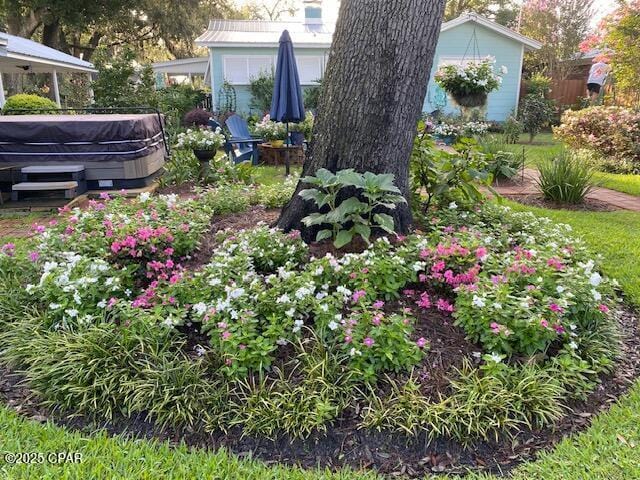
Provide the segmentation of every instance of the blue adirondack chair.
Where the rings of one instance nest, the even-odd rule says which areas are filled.
[[[227,140],[225,144],[225,151],[236,164],[246,161],[252,161],[252,164],[257,165],[259,160],[258,144],[263,143],[262,139],[252,137],[249,131],[247,122],[241,117],[237,115],[233,115],[226,120],[226,125],[232,136],[227,136]],[[209,125],[214,129],[222,126],[216,120],[210,120]]]

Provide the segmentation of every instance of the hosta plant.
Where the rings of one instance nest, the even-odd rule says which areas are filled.
[[[372,229],[377,228],[392,234],[395,226],[393,217],[382,210],[394,210],[398,203],[407,203],[394,183],[394,174],[375,174],[371,172],[359,173],[351,169],[343,170],[333,173],[325,169],[319,169],[314,176],[306,176],[302,181],[316,188],[302,190],[299,194],[303,199],[314,202],[321,212],[313,213],[302,220],[305,226],[326,226],[318,231],[316,241],[332,238],[336,248],[341,248],[351,242],[358,235],[368,243],[372,234]],[[349,188],[355,188],[356,194],[340,201],[341,192]]]

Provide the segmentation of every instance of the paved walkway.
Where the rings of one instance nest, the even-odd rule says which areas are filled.
[[[501,195],[533,195],[540,194],[536,183],[539,176],[537,170],[525,168],[524,173],[520,172],[512,180],[494,185],[494,189]],[[640,212],[640,197],[631,195],[624,193],[601,187],[594,187],[587,195],[588,198],[605,203],[617,209]]]

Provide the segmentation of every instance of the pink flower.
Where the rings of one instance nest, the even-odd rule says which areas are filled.
[[[111,297],[108,302],[108,307],[110,308],[114,306],[118,301],[115,297]]]
[[[39,258],[40,256],[39,252],[35,251],[29,253],[29,258],[32,262],[36,262]]]
[[[420,296],[420,300],[415,303],[422,308],[426,309],[431,307],[432,306],[430,298],[427,292],[423,292]]]
[[[554,257],[549,259],[548,258],[547,265],[559,271],[563,270],[564,266],[562,262],[558,259]]]
[[[488,253],[486,248],[482,246],[481,246],[476,249],[475,254],[477,259],[481,260],[487,256],[487,252]]]
[[[490,327],[493,333],[495,334],[499,334],[501,329],[501,325],[495,322],[490,323]]]
[[[372,319],[372,324],[376,326],[378,326],[381,324],[382,316],[381,314],[376,314]]]
[[[544,328],[548,328],[549,324],[547,320],[543,319],[540,321],[540,325]]]
[[[436,303],[436,307],[439,311],[450,312],[454,312],[455,309],[453,305],[451,304],[446,300],[441,298]]]
[[[557,334],[563,334],[565,331],[564,327],[558,324],[555,324],[553,327]]]
[[[218,328],[223,330],[227,328],[227,326],[226,322],[218,322],[217,325]]]
[[[15,244],[10,242],[5,244],[0,248],[0,249],[4,254],[10,257],[12,257],[15,253]]]
[[[352,342],[352,337],[348,335],[346,337],[345,335],[344,341],[347,345],[348,344]]]
[[[554,312],[557,313],[562,313],[564,309],[555,303],[553,303],[549,305],[549,309]]]
[[[364,290],[358,290],[353,293],[352,298],[353,302],[356,303],[367,294],[366,293]]]
[[[384,301],[378,300],[373,303],[373,308],[376,309],[380,309],[384,307],[385,303]]]
[[[100,199],[105,200],[107,200],[106,201],[111,199],[110,195],[106,192],[101,192],[100,195]]]
[[[35,226],[34,224],[34,231],[39,234],[44,233],[46,229],[45,226],[36,224]]]
[[[415,291],[411,289],[405,289],[404,291],[403,289],[403,294],[407,296],[411,296],[415,295]]]
[[[245,344],[239,344],[238,347],[241,350],[245,350],[247,348]]]
[[[599,310],[604,313],[608,313],[610,310],[608,306],[604,304],[600,304],[598,307]]]
[[[227,331],[223,331],[221,335],[223,341],[224,340],[225,341],[230,339],[232,335],[231,332]]]
[[[375,342],[371,337],[367,337],[363,340],[363,344],[368,347],[372,347]]]
[[[428,343],[426,339],[422,337],[416,341],[416,345],[420,348],[424,348],[427,344]]]

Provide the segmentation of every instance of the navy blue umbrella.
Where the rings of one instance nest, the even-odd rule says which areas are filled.
[[[274,83],[274,89],[270,113],[270,117],[273,121],[282,122],[287,124],[287,148],[290,144],[289,137],[288,123],[292,122],[296,123],[304,120],[305,116],[302,93],[296,61],[292,42],[288,31],[284,30],[280,38],[276,69]],[[289,173],[288,149],[286,152],[286,164],[287,176]]]

